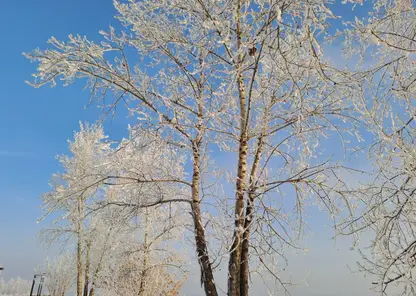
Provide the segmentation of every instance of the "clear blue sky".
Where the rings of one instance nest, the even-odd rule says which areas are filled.
[[[33,267],[39,260],[41,254],[35,243],[38,226],[35,220],[40,217],[40,205],[39,196],[48,189],[48,182],[52,173],[59,170],[55,155],[67,152],[67,139],[71,138],[73,131],[78,129],[78,120],[95,121],[98,117],[101,111],[94,107],[83,110],[84,105],[88,102],[88,94],[81,91],[82,85],[78,83],[67,88],[61,87],[35,89],[24,83],[34,71],[35,66],[22,56],[22,52],[27,52],[37,47],[46,47],[46,41],[51,35],[64,40],[68,34],[75,32],[84,35],[95,36],[100,29],[107,28],[110,23],[114,21],[112,17],[114,13],[112,1],[94,0],[75,0],[67,1],[45,0],[25,0],[21,1],[2,1],[0,12],[0,34],[2,39],[0,47],[0,209],[0,263],[5,266],[4,276],[14,276],[19,274],[26,277],[30,276]],[[114,123],[109,125],[108,131],[113,133],[124,129],[126,125]]]
[[[87,35],[94,39],[98,31],[116,23],[113,17],[114,11],[111,0],[11,0],[2,2],[0,13],[0,31],[1,35],[0,56],[0,215],[0,263],[6,267],[3,275],[7,278],[19,275],[28,279],[32,277],[34,267],[41,261],[45,254],[36,242],[36,235],[40,228],[36,221],[41,215],[39,196],[49,189],[48,182],[52,174],[60,169],[54,156],[67,152],[67,139],[71,138],[74,131],[78,129],[78,121],[96,121],[101,111],[93,107],[83,109],[88,100],[88,93],[82,91],[82,83],[76,83],[66,88],[59,85],[54,88],[46,87],[35,89],[24,83],[29,80],[36,67],[20,54],[38,47],[45,48],[47,39],[52,36],[65,40],[69,33]],[[324,236],[320,234],[311,239],[311,245],[315,245],[319,249],[317,253],[311,253],[306,261],[298,261],[299,268],[306,270],[309,265],[327,265],[341,258],[352,258],[349,253],[332,253],[333,243],[329,241],[330,234]],[[115,120],[106,124],[106,132],[119,137],[124,132],[125,120],[118,115]],[[319,293],[301,295],[324,295],[319,283],[333,282],[334,273],[330,271],[322,276],[315,284]],[[347,289],[350,285],[344,285],[351,280],[344,265],[329,267],[340,273],[340,278],[345,278],[343,289]],[[372,295],[366,292],[367,285],[363,283],[358,287],[350,287],[350,292],[362,291],[362,295]],[[337,6],[336,13],[349,10]],[[340,288],[333,284],[334,291]],[[355,13],[347,13],[351,18]],[[345,295],[351,295],[347,290]]]

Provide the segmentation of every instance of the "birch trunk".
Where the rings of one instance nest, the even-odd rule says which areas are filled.
[[[200,142],[198,141],[193,143],[193,159],[194,163],[193,166],[192,189],[192,209],[195,231],[196,248],[198,259],[200,265],[201,271],[201,282],[204,286],[204,291],[207,296],[218,296],[214,279],[211,263],[209,259],[207,244],[206,242],[204,226],[203,226],[201,213],[200,206],[199,191],[200,179]]]
[[[228,296],[240,296],[240,267],[242,247],[242,243],[244,228],[244,207],[245,185],[247,166],[248,138],[248,130],[247,107],[244,78],[242,72],[243,55],[241,51],[242,47],[241,7],[241,1],[238,0],[236,10],[236,31],[238,55],[237,68],[237,82],[240,110],[240,131],[236,188],[235,217],[235,227],[233,237],[233,241],[230,252],[228,283]]]
[[[138,295],[140,296],[144,295],[146,282],[147,272],[147,265],[149,254],[148,235],[148,230],[149,232],[148,225],[148,214],[146,210],[145,228],[144,239],[144,248],[145,250],[143,258],[143,268],[141,273],[141,277],[139,291]]]
[[[251,230],[253,218],[255,193],[256,176],[261,156],[263,145],[263,136],[259,136],[258,143],[254,161],[251,168],[249,184],[250,184],[249,193],[246,210],[244,225],[244,230],[242,246],[242,250],[240,268],[240,296],[248,296],[249,286],[249,251]]]
[[[228,296],[239,296],[240,276],[240,266],[243,234],[244,230],[244,204],[245,186],[244,182],[246,175],[248,145],[247,134],[244,132],[240,141],[239,157],[238,164],[238,169],[236,187],[235,219],[235,228],[233,238],[233,243],[230,250],[229,275]]]
[[[96,268],[92,275],[92,280],[91,287],[89,292],[89,296],[94,296],[95,294],[95,282],[96,282],[101,271],[103,266],[104,257],[106,252],[109,247],[109,243],[111,234],[113,230],[113,227],[111,226],[108,231],[107,234],[105,242],[103,247],[103,251],[100,256],[97,267]]]
[[[84,285],[84,289],[83,296],[88,296],[89,286],[89,278],[90,260],[90,250],[92,242],[92,239],[89,239],[86,246],[86,259],[85,268]]]
[[[82,226],[83,221],[82,217],[84,210],[84,204],[82,196],[78,199],[78,210],[79,218],[77,222],[77,276],[77,296],[82,296],[83,291],[82,280],[83,273],[82,250],[82,246],[83,224]]]
[[[236,187],[235,218],[235,228],[233,237],[233,241],[230,252],[228,283],[228,296],[240,296],[240,266],[242,247],[242,243],[244,228],[244,207],[245,185],[247,166],[248,138],[247,105],[246,99],[244,78],[241,72],[243,57],[241,50],[242,39],[241,16],[241,1],[237,2],[236,22],[237,48],[239,52],[237,64],[237,81],[240,110],[240,131],[239,144],[238,161]]]

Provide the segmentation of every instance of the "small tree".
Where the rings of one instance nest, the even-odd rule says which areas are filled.
[[[67,253],[61,255],[53,260],[47,259],[45,263],[39,268],[41,271],[46,273],[46,277],[45,286],[50,296],[64,296],[70,289],[73,284],[76,277],[75,259],[72,254]]]
[[[173,284],[175,277],[169,276],[164,263],[168,261],[173,265],[174,252],[161,244],[167,236],[173,234],[177,223],[182,223],[183,218],[177,217],[181,211],[173,206],[168,213],[162,204],[167,200],[159,201],[166,195],[175,194],[174,188],[156,184],[157,180],[146,179],[155,177],[168,179],[181,175],[181,166],[177,167],[172,164],[181,162],[180,156],[170,151],[171,157],[168,157],[169,151],[165,146],[160,147],[159,139],[144,135],[140,135],[131,131],[131,139],[121,141],[119,145],[114,147],[107,140],[100,125],[87,126],[81,125],[81,130],[75,134],[74,141],[70,142],[70,150],[73,155],[60,157],[64,170],[63,174],[55,175],[52,190],[43,196],[45,215],[59,214],[59,218],[53,222],[53,227],[43,231],[43,239],[52,242],[63,237],[67,248],[75,238],[76,246],[76,288],[78,295],[93,296],[98,289],[116,289],[110,284],[102,285],[104,277],[108,278],[112,276],[112,269],[124,268],[117,265],[134,253],[136,259],[143,258],[142,274],[143,284],[139,285],[142,291],[148,291],[144,284],[148,271],[154,269],[147,264],[156,264],[154,259],[150,262],[150,256],[159,257],[160,262],[157,270],[164,273],[165,281],[156,286],[163,290]],[[68,264],[64,267],[61,261],[70,258],[66,256],[51,264],[47,263],[45,267],[51,275],[50,293],[61,295],[71,279],[65,272],[59,272],[59,268],[69,268]],[[69,282],[60,283],[59,275]],[[139,237],[144,233],[144,241]],[[157,251],[151,249],[157,246]],[[170,281],[166,283],[168,276]]]
[[[10,278],[7,282],[2,278],[0,278],[0,295],[3,296],[20,296],[29,295],[31,284],[29,281],[24,280],[19,277],[15,278]]]
[[[84,245],[85,241],[84,227],[88,224],[86,217],[86,206],[90,199],[96,195],[95,188],[89,189],[89,186],[94,179],[94,174],[99,168],[93,167],[100,163],[96,159],[102,158],[104,154],[109,153],[110,145],[103,142],[104,136],[102,130],[94,126],[90,127],[81,125],[81,131],[75,134],[75,140],[70,143],[70,150],[73,157],[63,156],[59,159],[65,171],[63,174],[54,175],[54,179],[52,185],[53,191],[47,193],[42,197],[44,205],[43,208],[45,215],[55,212],[62,214],[54,223],[57,227],[48,230],[43,233],[43,239],[53,241],[58,238],[64,236],[69,240],[75,233],[77,249],[76,247],[77,284],[76,286],[77,296],[81,296],[83,292],[83,252],[85,247],[90,247]],[[84,190],[79,190],[79,186],[83,186]]]
[[[99,283],[100,292],[106,295],[139,295],[143,296],[148,295],[168,295],[173,296],[178,292],[184,280],[177,277],[176,272],[183,273],[180,269],[180,261],[176,254],[173,250],[169,250],[166,240],[167,233],[173,234],[171,226],[159,228],[160,224],[156,221],[162,219],[160,214],[156,209],[151,210],[146,210],[146,214],[143,218],[143,224],[141,224],[142,233],[137,234],[143,238],[138,245],[136,241],[131,241],[127,238],[121,239],[115,247],[117,254],[115,258],[111,258],[104,271]]]

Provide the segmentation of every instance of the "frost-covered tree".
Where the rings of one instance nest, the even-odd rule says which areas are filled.
[[[344,132],[349,116],[350,101],[345,98],[342,75],[326,63],[320,43],[327,33],[330,21],[336,18],[324,1],[247,0],[149,1],[114,1],[121,27],[101,32],[102,40],[98,43],[81,36],[69,36],[67,43],[50,38],[51,48],[26,54],[27,58],[40,63],[32,84],[37,87],[60,80],[66,85],[78,79],[86,79],[91,91],[91,99],[111,113],[122,103],[138,121],[134,123],[134,131],[156,135],[160,145],[157,149],[168,149],[167,158],[169,163],[172,151],[185,155],[191,168],[189,174],[181,175],[176,172],[163,172],[160,179],[157,162],[149,175],[133,174],[127,171],[101,171],[95,182],[85,179],[78,188],[94,188],[99,184],[109,186],[130,181],[153,202],[138,198],[133,202],[114,202],[119,205],[140,207],[174,203],[188,204],[192,215],[196,252],[201,271],[201,279],[206,295],[218,296],[218,289],[214,280],[213,263],[220,261],[225,253],[229,253],[228,276],[228,296],[248,296],[249,266],[258,272],[271,274],[275,281],[284,284],[277,273],[274,257],[281,256],[284,246],[297,247],[296,239],[302,232],[305,199],[316,197],[335,215],[337,210],[330,194],[339,193],[343,185],[337,178],[335,165],[322,159],[320,147],[322,139]],[[234,186],[234,196],[231,204],[226,196],[206,192],[208,180],[202,178],[207,174],[223,181],[228,174]],[[214,164],[218,149],[232,153],[236,166],[225,173]],[[162,192],[165,185],[179,192]],[[327,182],[328,177],[336,181]]]
[[[59,238],[71,239],[75,235],[77,247],[76,263],[77,273],[76,272],[77,280],[76,290],[78,296],[82,295],[83,288],[82,284],[83,280],[83,250],[90,247],[86,244],[84,228],[88,222],[86,219],[86,205],[97,193],[95,188],[88,188],[95,179],[95,175],[100,169],[95,167],[101,163],[96,159],[100,159],[110,152],[109,144],[102,141],[104,137],[102,129],[97,128],[94,126],[90,127],[81,125],[81,131],[75,135],[74,141],[69,144],[72,156],[62,156],[59,159],[64,169],[64,173],[55,175],[52,185],[53,191],[46,193],[43,197],[43,208],[46,214],[57,212],[61,214],[53,223],[57,226],[47,230],[43,234],[43,238],[52,241]]]
[[[51,243],[59,239],[63,239],[64,246],[70,250],[71,244],[76,243],[74,259],[76,263],[76,295],[93,296],[98,291],[116,291],[116,281],[110,279],[115,276],[118,268],[125,268],[124,263],[135,253],[135,259],[143,258],[144,262],[137,262],[135,271],[142,274],[141,292],[152,296],[144,283],[156,282],[156,278],[150,280],[150,275],[157,271],[163,275],[157,285],[151,289],[166,289],[176,283],[176,277],[168,274],[167,263],[178,264],[173,262],[177,254],[164,243],[166,237],[171,235],[177,237],[181,233],[176,231],[177,223],[182,223],[184,219],[180,217],[181,209],[176,207],[164,208],[162,204],[168,202],[163,196],[176,196],[181,192],[179,187],[176,194],[173,186],[160,185],[156,179],[150,179],[157,177],[161,180],[181,176],[181,157],[165,146],[160,147],[160,140],[145,134],[140,134],[130,131],[131,139],[122,141],[117,145],[111,146],[100,125],[81,125],[79,132],[75,133],[74,140],[69,142],[71,155],[59,157],[64,170],[61,174],[55,175],[51,190],[43,196],[45,215],[53,214],[58,216],[50,228],[43,231],[42,235],[44,239]],[[62,295],[71,283],[71,278],[64,269],[69,268],[68,272],[73,271],[69,263],[63,264],[62,260],[70,259],[67,255],[52,264],[47,262],[42,271],[48,274],[50,293],[54,295]],[[137,294],[133,288],[129,293]],[[63,282],[59,281],[61,275]]]
[[[171,208],[169,213],[166,208],[157,207],[150,209],[146,208],[143,212],[121,210],[119,206],[107,206],[97,212],[100,222],[96,222],[91,238],[91,242],[87,251],[86,272],[88,271],[88,279],[86,276],[84,283],[84,295],[89,296],[106,293],[110,295],[168,295],[167,291],[173,290],[180,281],[179,277],[183,275],[180,258],[177,250],[173,249],[167,241],[169,237],[179,238],[181,233],[176,230],[176,226],[172,219],[178,221],[182,220],[177,215],[179,211]],[[113,202],[119,194],[119,202],[130,192],[120,189],[115,190],[109,189]],[[101,203],[96,205],[100,207]]]
[[[369,160],[374,164],[372,181],[364,184],[357,193],[363,204],[361,215],[346,225],[345,232],[356,233],[369,230],[374,236],[369,253],[365,252],[359,266],[361,270],[375,277],[375,289],[383,295],[415,295],[415,259],[416,253],[415,218],[414,213],[416,204],[414,200],[416,189],[416,148],[415,144],[416,130],[415,120],[416,110],[414,101],[416,74],[416,32],[415,28],[416,12],[412,1],[402,0],[387,1],[377,0],[368,17],[348,23],[348,30],[343,32],[346,53],[351,57],[361,62],[350,80],[353,86],[352,95],[359,98],[356,106],[373,137],[369,151]]]
[[[0,278],[0,295],[3,296],[18,296],[29,295],[31,284],[30,282],[20,278],[21,277],[16,277],[18,278],[12,278],[7,281],[6,281],[2,278]]]
[[[109,259],[109,264],[105,265],[104,275],[99,280],[98,284],[101,295],[139,295],[143,296],[148,295],[167,295],[172,296],[177,294],[182,285],[184,278],[179,278],[182,274],[180,267],[180,260],[175,251],[169,248],[166,239],[166,234],[175,235],[171,224],[160,227],[161,216],[158,210],[150,209],[146,209],[143,223],[141,225],[141,232],[136,235],[142,238],[139,243],[128,238],[122,239],[113,247],[115,251]]]
[[[73,255],[69,253],[65,253],[52,260],[48,259],[38,268],[41,272],[46,274],[45,276],[46,280],[44,285],[46,289],[49,296],[65,296],[66,294],[74,283],[74,279],[76,278],[76,272],[75,259]]]

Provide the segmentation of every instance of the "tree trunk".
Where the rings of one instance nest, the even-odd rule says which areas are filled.
[[[83,226],[82,226],[84,207],[84,202],[82,196],[78,199],[78,213],[79,215],[77,223],[77,233],[78,237],[77,246],[77,296],[82,296],[83,289],[82,282],[83,269],[82,262],[82,252]]]
[[[257,170],[258,168],[262,152],[263,144],[263,136],[259,136],[257,148],[254,160],[252,166],[250,174],[249,187],[249,197],[247,201],[246,213],[245,217],[244,226],[244,230],[242,246],[240,266],[240,296],[248,296],[249,286],[248,282],[249,280],[249,253],[250,237],[253,218],[254,208],[255,191]]]
[[[256,197],[257,173],[263,151],[264,141],[265,135],[267,132],[267,124],[263,124],[262,131],[257,140],[257,147],[254,155],[254,159],[251,168],[249,178],[248,198],[247,202],[245,218],[244,225],[244,230],[240,263],[240,296],[248,296],[249,292],[249,257],[250,237],[254,214],[254,201]],[[275,101],[272,101],[269,107],[265,111],[263,119],[265,123],[268,122],[268,118],[270,114],[271,109],[275,103]]]
[[[248,254],[249,254],[250,240],[251,229],[253,218],[254,209],[255,189],[253,188],[255,184],[255,178],[260,158],[261,148],[259,148],[255,157],[250,175],[250,188],[247,202],[246,215],[244,223],[244,228],[243,241],[241,253],[240,274],[240,296],[248,296],[249,265]],[[260,140],[259,146],[262,145],[262,140]]]
[[[235,228],[233,238],[233,243],[230,251],[228,287],[228,296],[240,296],[240,267],[244,226],[244,206],[245,184],[247,161],[247,157],[248,143],[246,133],[241,136],[239,153],[238,168],[236,186],[235,220]]]
[[[89,292],[89,296],[94,296],[95,294],[95,283],[97,280],[98,276],[101,271],[103,264],[104,257],[106,250],[107,250],[110,237],[113,230],[113,226],[111,226],[108,230],[106,238],[104,245],[102,249],[103,251],[100,255],[100,259],[99,259],[97,267],[92,275],[92,282],[91,287]]]
[[[86,248],[86,260],[85,267],[84,286],[84,292],[83,296],[88,296],[89,288],[89,277],[90,261],[90,257],[89,259],[90,254],[90,250],[92,242],[92,238],[90,238],[87,243]]]
[[[236,189],[235,214],[235,227],[233,237],[233,242],[230,251],[230,255],[228,273],[228,296],[240,296],[240,273],[241,269],[240,265],[241,261],[242,244],[244,228],[244,209],[245,183],[247,167],[248,137],[248,128],[247,107],[244,78],[242,73],[243,55],[241,51],[242,47],[241,5],[241,0],[238,0],[236,8],[236,27],[237,49],[239,52],[237,63],[237,82],[240,110],[240,128],[239,147],[237,172]]]
[[[95,294],[94,282],[93,284],[92,282],[92,286],[89,292],[89,296],[94,296]]]
[[[208,296],[216,296],[218,295],[215,284],[213,275],[212,266],[209,258],[204,228],[201,215],[199,194],[200,176],[200,139],[197,139],[197,141],[193,143],[193,166],[192,189],[192,214],[194,222],[195,231],[196,249],[199,263],[201,270],[201,283],[204,287],[205,293]]]
[[[250,193],[249,198],[247,202],[246,215],[244,226],[245,232],[244,230],[243,238],[241,255],[240,268],[240,296],[248,296],[249,285],[248,280],[249,282],[249,243],[251,227],[251,223],[253,218],[254,196],[254,193]]]
[[[147,274],[147,265],[150,249],[149,251],[148,242],[148,213],[146,209],[145,225],[144,242],[144,249],[143,264],[143,268],[141,273],[141,277],[139,291],[138,295],[141,296],[144,294]]]

